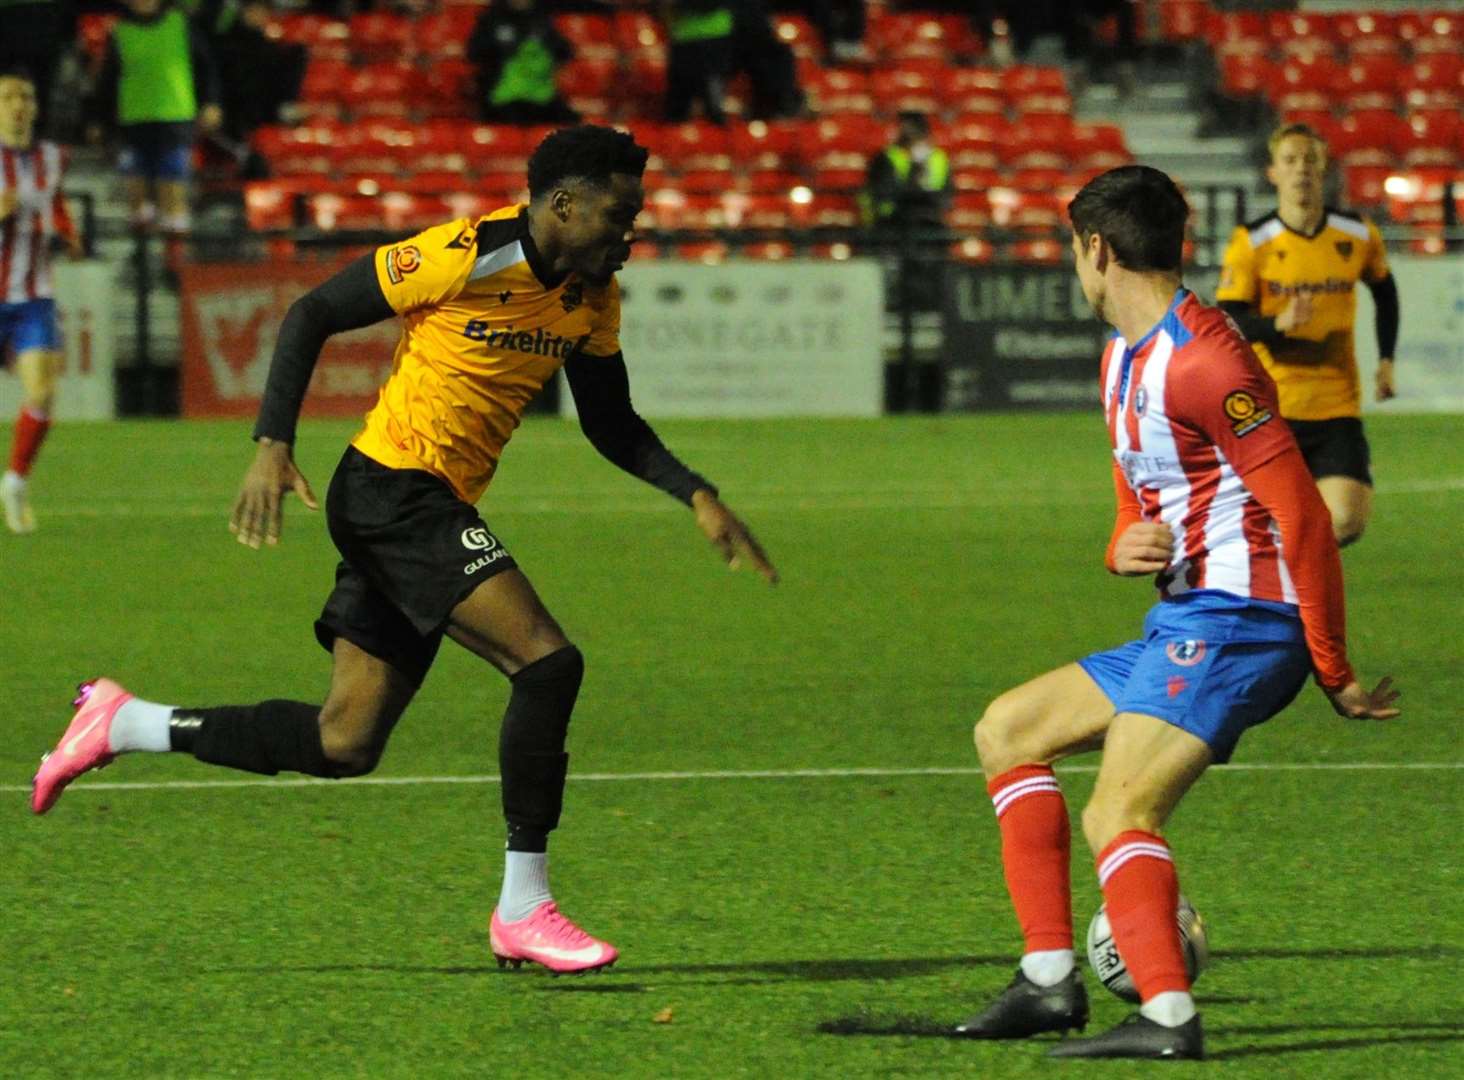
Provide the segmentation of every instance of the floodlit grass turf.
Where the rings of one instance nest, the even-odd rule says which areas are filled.
[[[611,974],[556,980],[537,969],[500,973],[487,950],[485,923],[498,889],[501,834],[495,784],[91,790],[79,783],[45,819],[30,816],[22,786],[66,722],[73,683],[106,672],[146,695],[187,705],[322,696],[328,667],[310,632],[335,559],[320,521],[291,506],[283,546],[255,554],[231,542],[223,522],[249,452],[245,424],[131,423],[57,428],[36,479],[39,535],[1,538],[0,759],[0,1077],[939,1076],[1148,1075],[1142,1066],[1046,1062],[1041,1043],[984,1046],[937,1037],[1007,983],[1020,942],[1005,898],[991,808],[977,775],[572,781],[553,853],[555,891],[568,912],[624,949]],[[659,426],[670,444],[714,479],[765,542],[786,578],[776,590],[720,568],[684,510],[600,462],[571,426],[532,420],[517,439],[482,509],[588,658],[589,672],[571,733],[574,773],[974,766],[969,727],[995,692],[1059,663],[1133,636],[1152,590],[1102,571],[1112,500],[1103,431],[1092,415]],[[1464,1006],[1460,1000],[1459,770],[1393,768],[1350,771],[1215,771],[1192,792],[1171,828],[1185,890],[1209,920],[1216,961],[1197,987],[1217,1077],[1434,1078],[1464,1075]],[[1354,658],[1365,676],[1397,675],[1407,714],[1395,725],[1342,723],[1315,690],[1242,744],[1236,763],[1459,763],[1463,683],[1459,631],[1464,494],[1459,417],[1381,417],[1369,421],[1380,484],[1373,532],[1346,555]],[[390,746],[378,776],[492,775],[504,681],[450,644]],[[243,779],[181,757],[131,755],[97,778],[108,783]],[[349,425],[307,424],[300,459],[321,497]],[[1080,840],[1074,865],[1080,931],[1099,896]],[[1096,1031],[1118,1020],[1125,1006],[1093,985]],[[1090,771],[1063,778],[1075,809],[1092,785]]]

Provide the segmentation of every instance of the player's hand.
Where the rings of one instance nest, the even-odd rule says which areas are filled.
[[[216,104],[206,104],[200,110],[198,116],[200,126],[205,133],[212,133],[218,130],[222,125],[223,115],[221,108]]]
[[[1390,358],[1379,358],[1375,380],[1376,400],[1380,402],[1392,399],[1397,396],[1394,381],[1394,361]]]
[[[758,541],[732,511],[706,489],[702,489],[693,494],[692,503],[698,527],[719,550],[730,568],[736,570],[746,561],[771,584],[777,584],[779,576]]]
[[[1274,319],[1276,329],[1283,334],[1291,335],[1311,319],[1314,307],[1311,293],[1297,293],[1286,304]]]
[[[1115,573],[1126,576],[1138,576],[1158,573],[1168,565],[1173,553],[1173,532],[1166,523],[1140,521],[1132,524],[1121,534],[1114,548],[1113,557]]]
[[[309,483],[293,463],[291,444],[263,438],[259,440],[256,456],[246,473],[230,519],[229,527],[240,543],[258,550],[262,542],[271,545],[278,544],[281,532],[284,495],[294,491],[309,510],[318,510],[318,503]]]
[[[83,242],[81,236],[74,231],[66,237],[66,244],[68,256],[72,261],[77,261],[82,260],[85,256],[85,251]]]
[[[1392,677],[1384,677],[1370,693],[1355,680],[1336,690],[1324,690],[1330,700],[1335,711],[1341,716],[1354,719],[1391,719],[1400,715],[1400,709],[1393,705],[1401,693],[1392,687]]]

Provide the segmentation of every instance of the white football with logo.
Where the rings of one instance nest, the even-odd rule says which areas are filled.
[[[1139,994],[1114,942],[1105,907],[1100,907],[1091,920],[1087,934],[1087,954],[1090,966],[1104,986],[1123,1000],[1138,1004]],[[1176,915],[1189,977],[1192,983],[1208,965],[1208,944],[1205,923],[1195,908],[1181,895]]]

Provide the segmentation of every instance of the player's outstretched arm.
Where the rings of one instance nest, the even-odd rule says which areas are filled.
[[[279,541],[282,524],[283,497],[293,491],[311,511],[318,510],[318,502],[307,480],[294,463],[290,444],[265,438],[259,440],[255,457],[248,469],[235,502],[229,526],[241,544],[257,549],[264,543],[275,546]]]

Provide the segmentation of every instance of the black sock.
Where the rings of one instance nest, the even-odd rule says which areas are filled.
[[[321,744],[318,705],[282,700],[268,700],[255,705],[175,709],[170,722],[170,742],[173,750],[191,752],[198,760],[271,776],[287,770],[321,777],[336,777],[338,768],[325,755]]]
[[[584,672],[583,654],[571,644],[523,668],[512,679],[512,693],[501,727],[499,755],[504,812],[508,825],[508,849],[517,851],[542,852],[547,849],[547,836],[559,823],[569,755],[564,750],[569,722]]]

